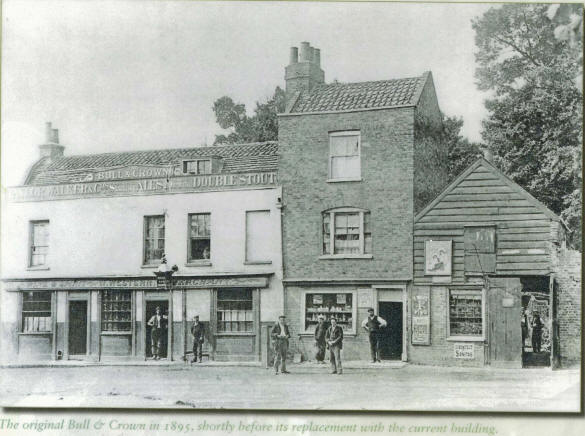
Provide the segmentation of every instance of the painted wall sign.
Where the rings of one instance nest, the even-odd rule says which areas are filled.
[[[413,291],[412,304],[412,345],[430,345],[430,287],[423,287]]]
[[[457,359],[464,359],[469,360],[474,359],[474,344],[470,343],[454,343],[454,357]]]
[[[452,267],[452,240],[442,241],[427,240],[425,243],[425,275],[430,275],[447,276],[451,275]]]
[[[358,289],[358,307],[361,308],[366,308],[373,307],[372,289]]]
[[[257,173],[209,175],[201,175],[165,178],[140,179],[136,180],[101,181],[35,186],[24,186],[8,188],[8,201],[20,202],[67,199],[101,197],[184,193],[206,191],[235,189],[249,187],[267,187],[277,185],[278,181],[276,172],[259,172]]]
[[[173,279],[173,288],[204,288],[227,287],[238,287],[261,288],[268,286],[268,279],[265,277],[216,277],[212,278],[179,278]]]

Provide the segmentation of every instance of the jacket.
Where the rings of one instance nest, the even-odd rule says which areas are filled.
[[[281,340],[284,338],[280,337],[281,332],[281,328],[279,323],[277,322],[273,327],[271,331],[271,337],[273,341]],[[290,332],[288,326],[289,325],[284,324],[284,330],[285,338],[287,341],[290,337]]]
[[[316,341],[320,343],[322,343],[326,341],[325,337],[327,329],[325,323],[321,324],[318,324],[315,331],[314,336]]]
[[[205,342],[204,341],[204,325],[199,322],[196,326],[194,323],[191,327],[191,333],[194,337],[194,341],[201,343]]]
[[[343,330],[338,324],[334,329],[332,326],[328,328],[325,336],[329,347],[333,346],[337,346],[341,349],[342,349],[343,341]],[[330,340],[334,344],[329,345]]]

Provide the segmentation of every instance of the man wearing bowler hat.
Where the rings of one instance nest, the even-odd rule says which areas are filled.
[[[362,322],[362,326],[369,334],[369,338],[371,355],[371,359],[372,363],[380,362],[380,336],[382,328],[386,327],[387,323],[382,317],[376,316],[373,308],[368,308],[368,317]]]
[[[275,375],[278,375],[279,371],[279,366],[281,366],[281,373],[286,374],[290,373],[286,369],[286,359],[288,348],[288,341],[290,337],[290,332],[288,326],[285,322],[285,315],[280,315],[277,323],[273,327],[271,333],[271,337],[273,341],[275,356],[274,366],[275,370]]]

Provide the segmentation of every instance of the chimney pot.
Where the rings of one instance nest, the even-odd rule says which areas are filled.
[[[300,53],[300,62],[308,62],[312,61],[312,54],[310,44],[309,42],[301,42]]]
[[[52,131],[53,131],[51,122],[46,122],[45,138],[45,142],[49,144],[52,140],[52,135],[53,137]]]
[[[59,133],[58,129],[52,129],[52,135],[51,142],[55,144],[59,144]]]
[[[52,122],[46,122],[46,133],[45,143],[39,146],[40,153],[40,157],[43,158],[47,157],[52,160],[52,159],[62,157],[65,147],[59,144],[59,138],[58,129],[52,129]]]
[[[314,48],[313,55],[313,61],[319,68],[320,66],[320,49],[316,48]]]
[[[291,47],[290,50],[290,58],[289,65],[295,64],[298,63],[298,48],[296,47]]]

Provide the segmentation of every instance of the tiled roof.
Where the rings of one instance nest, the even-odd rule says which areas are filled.
[[[391,107],[416,104],[429,73],[425,73],[419,77],[355,83],[336,83],[316,85],[309,93],[301,93],[290,111],[292,113],[321,112],[351,110],[373,108]]]
[[[24,185],[41,185],[76,182],[81,180],[80,177],[88,172],[112,169],[136,165],[151,165],[155,166],[178,165],[184,160],[216,156],[222,158],[223,167],[220,173],[238,173],[262,171],[276,171],[278,163],[278,143],[274,141],[269,142],[218,146],[130,152],[107,153],[88,155],[65,156],[51,161],[47,158],[42,159],[33,166]]]

